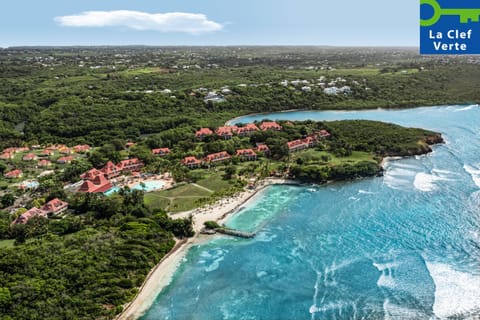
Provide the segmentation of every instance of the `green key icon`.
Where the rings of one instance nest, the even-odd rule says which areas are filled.
[[[422,5],[428,5],[432,7],[434,14],[430,19],[421,19],[419,24],[423,27],[431,26],[437,23],[441,17],[446,15],[453,16],[460,16],[460,23],[479,22],[480,14],[480,9],[463,8],[453,9],[449,8],[447,9],[441,8],[441,7],[436,0],[421,0],[420,3]]]

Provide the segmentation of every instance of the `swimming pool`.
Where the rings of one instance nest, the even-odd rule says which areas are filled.
[[[165,182],[158,180],[153,180],[151,181],[147,181],[143,182],[143,187],[141,183],[137,184],[132,187],[132,190],[141,190],[145,192],[151,192],[162,188],[165,186]],[[117,186],[115,186],[104,192],[104,195],[109,196],[119,191],[121,188]]]
[[[19,186],[20,188],[29,189],[35,189],[39,187],[39,182],[37,181],[23,181]]]
[[[156,180],[153,180],[149,181],[144,181],[142,187],[141,183],[135,185],[132,189],[138,190],[142,190],[146,192],[149,192],[157,190],[162,188],[165,186],[165,182],[164,181]]]
[[[104,195],[109,196],[113,194],[118,192],[120,189],[120,187],[115,186],[111,188],[103,193]]]

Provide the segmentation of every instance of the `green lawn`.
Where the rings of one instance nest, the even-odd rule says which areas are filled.
[[[163,191],[156,192],[157,194],[162,196],[165,197],[172,197],[172,198],[189,196],[202,197],[209,196],[210,194],[209,192],[203,189],[197,187],[191,184],[184,184],[175,188]]]
[[[130,76],[134,76],[147,74],[154,73],[164,73],[168,71],[168,70],[156,67],[148,67],[144,68],[137,68],[137,69],[121,71],[120,74],[122,74]]]
[[[230,188],[232,186],[229,182],[229,181],[223,179],[223,175],[225,174],[223,170],[220,170],[216,172],[211,171],[209,172],[207,171],[203,178],[199,180],[196,182],[197,184],[213,191],[220,191],[224,189]]]
[[[200,169],[192,172],[200,178],[196,183],[188,184],[182,184],[172,189],[162,191],[147,193],[144,198],[146,205],[153,209],[160,208],[170,212],[179,212],[191,210],[199,207],[198,200],[209,197],[215,192],[216,192],[232,188],[232,184],[223,179],[224,172],[219,166],[218,171]]]
[[[0,240],[0,249],[5,248],[13,248],[15,240]]]
[[[326,156],[330,157],[329,164],[338,165],[344,163],[354,163],[364,161],[374,161],[372,154],[365,152],[353,151],[351,156],[345,157],[337,157],[332,154],[325,151],[318,151],[314,149],[308,149],[310,150],[303,151],[293,155],[294,159],[300,158],[306,162],[304,163],[324,163],[321,156]]]
[[[158,209],[158,208],[166,210],[170,212],[176,212],[187,211],[198,207],[196,201],[202,198],[207,197],[212,193],[191,184],[184,184],[169,190],[147,193],[144,198],[146,205],[153,209]]]
[[[196,201],[200,198],[177,198],[171,202],[169,209],[170,212],[175,212],[173,213],[187,211],[197,208],[198,206],[197,202]]]
[[[146,193],[144,197],[144,201],[147,206],[153,209],[167,209],[170,204],[170,199],[159,196],[157,193],[153,192],[149,193]]]
[[[371,161],[374,161],[372,154],[365,152],[353,151],[351,156],[339,158],[335,157],[332,160],[335,164],[349,162]]]

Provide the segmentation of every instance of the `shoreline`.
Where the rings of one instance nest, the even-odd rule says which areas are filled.
[[[193,210],[175,214],[169,214],[171,218],[184,218],[193,215],[195,236],[189,239],[177,240],[177,242],[170,252],[166,254],[154,268],[148,274],[134,299],[128,303],[122,312],[115,317],[116,320],[135,320],[142,316],[151,306],[162,290],[169,285],[175,273],[191,247],[199,244],[212,238],[204,235],[199,232],[204,226],[204,222],[209,221],[215,221],[219,223],[223,223],[241,207],[245,205],[252,200],[268,187],[274,185],[303,185],[299,181],[283,179],[269,178],[260,182],[256,189],[252,190],[245,190],[234,196],[220,200],[216,203],[205,208],[198,208]]]
[[[408,106],[386,107],[388,108],[382,107],[362,108],[342,109],[323,109],[325,110],[317,109],[292,109],[270,112],[261,112],[253,113],[235,117],[225,122],[225,126],[230,126],[234,122],[242,118],[247,117],[266,115],[273,114],[278,114],[294,112],[338,112],[361,111],[368,111],[377,110],[392,111],[406,109],[430,108],[435,107],[447,107],[452,105],[424,105],[422,106]],[[463,104],[459,103],[454,105],[462,106],[467,105],[476,105],[474,104],[465,103]]]
[[[168,215],[172,218],[182,218],[193,217],[193,226],[195,234],[192,238],[180,240],[176,239],[177,243],[169,253],[164,256],[161,260],[148,274],[134,299],[128,303],[122,312],[115,317],[116,320],[134,320],[140,317],[150,308],[161,291],[170,284],[175,273],[191,247],[202,243],[211,239],[211,236],[201,234],[200,232],[203,228],[206,221],[215,221],[220,224],[225,223],[229,217],[238,211],[238,209],[246,205],[268,187],[274,185],[298,185],[296,186],[308,185],[308,183],[295,180],[280,178],[267,178],[260,181],[255,189],[242,191],[233,196],[218,200],[215,204],[202,208],[197,208],[189,211]],[[384,156],[378,163],[383,171],[390,161],[398,160],[411,156]],[[327,184],[334,182],[328,181]]]

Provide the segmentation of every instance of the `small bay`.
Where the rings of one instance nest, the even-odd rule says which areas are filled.
[[[270,186],[227,221],[227,226],[258,233],[254,239],[238,239],[219,237],[191,249],[168,287],[160,293],[155,302],[141,319],[203,320],[232,319],[425,319],[456,317],[462,319],[480,313],[480,109],[475,105],[420,108],[390,111],[381,110],[342,112],[326,111],[303,111],[247,116],[234,120],[245,123],[264,119],[281,120],[316,120],[369,119],[440,131],[447,143],[435,147],[430,155],[386,161],[384,177],[320,186]]]

